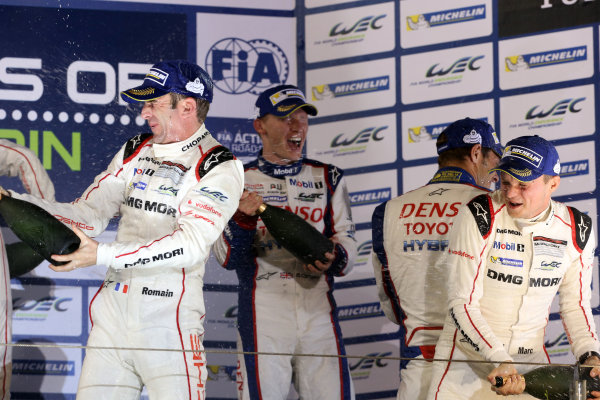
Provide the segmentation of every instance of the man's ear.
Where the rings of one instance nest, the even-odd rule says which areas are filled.
[[[556,175],[557,176],[552,176],[549,183],[550,185],[550,193],[553,193],[558,187],[560,183],[560,176]]]
[[[470,154],[470,158],[473,163],[477,163],[477,162],[483,155],[482,148],[481,144],[475,144],[471,149]]]
[[[257,118],[253,122],[253,126],[255,130],[261,137],[265,134],[265,130],[263,126],[263,122],[262,120]]]
[[[188,97],[180,101],[182,111],[184,116],[190,116],[190,115],[196,118],[196,111],[197,105],[196,101],[192,98]]]

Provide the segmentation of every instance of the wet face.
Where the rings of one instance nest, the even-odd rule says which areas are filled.
[[[551,195],[558,187],[560,180],[559,176],[553,176],[548,179],[541,176],[534,180],[527,182],[521,182],[505,172],[501,172],[501,192],[508,211],[509,215],[515,218],[523,218],[527,219],[532,218],[540,214],[549,206]]]
[[[493,189],[493,184],[494,186],[499,179],[498,173],[494,172],[490,173],[489,171],[494,168],[499,164],[500,158],[497,154],[492,151],[488,151],[486,155],[481,158],[481,162],[477,164],[476,178],[478,185],[487,188]]]
[[[304,146],[308,127],[308,114],[301,108],[284,118],[281,118],[268,114],[260,119],[255,120],[254,127],[261,137],[263,144],[263,157],[269,161],[278,164],[290,164],[299,160],[302,156],[302,150]]]
[[[168,94],[144,103],[141,112],[141,117],[147,120],[148,124],[154,135],[153,139],[155,143],[169,143],[175,141],[174,137],[176,137],[180,128],[179,114],[177,108],[172,108],[171,96]]]

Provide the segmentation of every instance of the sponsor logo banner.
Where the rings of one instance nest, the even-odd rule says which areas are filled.
[[[560,157],[561,165],[561,181],[558,189],[554,192],[553,197],[579,193],[591,193],[595,191],[596,187],[596,174],[594,142],[589,141],[587,142],[557,146],[557,150]]]
[[[575,137],[591,135],[595,133],[595,96],[593,84],[562,89],[531,93],[500,98],[500,110],[502,117],[500,129],[504,143],[519,136],[528,135],[540,135],[549,140],[564,139],[565,132],[569,132],[569,137]]]
[[[70,348],[75,344],[71,342],[50,342],[42,339],[28,340],[22,339],[14,341],[18,344],[28,345],[25,347],[14,347],[13,352],[13,373],[11,383],[11,390],[12,398],[24,398],[39,397],[41,393],[60,393],[62,398],[75,398],[83,357],[82,349]],[[45,345],[55,345],[59,347],[29,347],[33,342]],[[35,332],[46,332],[39,329]],[[87,338],[86,334],[83,344]]]
[[[499,32],[500,37],[514,36],[544,31],[578,26],[600,21],[600,2],[593,0],[574,1],[570,0],[522,0],[518,1],[501,1],[497,3],[498,10]]]
[[[379,116],[347,120],[321,124],[313,124],[310,128],[307,138],[307,157],[316,159],[320,161],[333,164],[343,169],[356,168],[395,162],[397,157],[396,132],[396,114],[387,114]]]
[[[473,94],[490,92],[493,88],[493,47],[491,42],[477,45],[468,46],[411,55],[401,57],[401,69],[402,103],[409,104],[440,99],[444,99]]]
[[[400,43],[403,48],[409,48],[452,41],[457,41],[471,38],[487,36],[492,33],[492,0],[471,1],[467,0],[455,0],[451,2],[428,2],[420,0],[404,0],[400,2]]]
[[[314,62],[376,53],[393,50],[395,46],[394,3],[384,3],[378,5],[341,10],[332,12],[309,15],[306,18],[306,58],[307,62]]]
[[[500,88],[504,90],[589,77],[593,75],[593,32],[592,27],[519,38],[503,40],[498,42],[498,60],[499,82]]]
[[[73,321],[81,321],[82,297],[81,289],[77,287],[59,286],[50,287],[43,285],[26,285],[21,290],[13,292],[13,335],[27,335],[33,332],[44,332],[45,335],[79,337],[82,333],[81,324]]]
[[[0,43],[3,53],[0,57],[0,138],[6,138],[28,147],[39,156],[56,186],[56,196],[59,201],[71,201],[82,192],[107,165],[125,141],[147,127],[145,120],[139,118],[139,107],[126,106],[119,98],[118,92],[140,84],[159,54],[162,59],[187,58],[187,27],[185,14],[73,9],[68,8],[21,7],[0,6],[4,31]],[[146,30],[148,26],[172,26],[169,35],[158,35],[147,41],[139,41],[139,33]],[[35,23],[35,29],[23,29],[23,20],[32,16],[44,24]]]
[[[306,77],[306,87],[307,95],[319,110],[319,116],[325,116],[394,106],[396,102],[396,96],[395,92],[396,84],[395,60],[391,58],[379,60],[363,62],[308,71]],[[340,77],[346,78],[342,81]]]
[[[373,211],[377,205],[394,197],[397,196],[397,176],[396,170],[386,170],[373,173],[362,174],[347,176],[347,182],[352,210],[353,220],[356,224],[363,223],[370,223]]]
[[[197,29],[197,59],[199,64],[206,69],[213,79],[215,86],[214,96],[209,115],[214,116],[248,118],[254,115],[254,105],[257,95],[271,86],[287,83],[295,84],[296,70],[296,45],[295,24],[292,18],[282,17],[264,17],[244,15],[218,15],[219,24],[215,24],[215,13],[198,13],[196,19]],[[230,30],[235,25],[235,36]]]
[[[346,350],[347,354],[365,355],[361,358],[355,358],[349,359],[348,364],[355,389],[357,393],[374,392],[385,394],[380,398],[395,398],[397,390],[397,382],[392,379],[387,379],[391,376],[397,376],[400,366],[400,361],[387,358],[385,357],[399,357],[399,339],[392,340],[361,343],[362,344],[347,345]]]
[[[386,318],[380,306],[376,288],[373,283],[359,286],[347,286],[343,288],[336,288],[334,293],[338,309],[337,315],[345,338],[354,337],[363,337],[385,333],[392,333],[398,331],[398,326]],[[374,281],[372,268],[370,268],[370,278]],[[350,279],[345,281],[349,284]]]
[[[482,101],[463,103],[448,106],[429,108],[412,111],[403,112],[401,117],[402,135],[402,158],[405,160],[412,160],[433,157],[437,157],[436,140],[440,133],[451,123],[462,116],[468,116],[475,118],[484,120],[494,126],[494,103],[492,99]],[[422,182],[420,186],[424,184],[431,177],[421,175]]]

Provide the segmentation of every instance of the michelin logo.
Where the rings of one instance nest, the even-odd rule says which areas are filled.
[[[407,16],[407,30],[412,31],[456,23],[465,22],[481,19],[485,19],[486,15],[486,8],[484,4],[466,7],[440,11],[429,13]]]
[[[583,61],[587,59],[587,46],[578,46],[576,47],[566,48],[533,53],[506,57],[505,60],[506,71],[513,72],[534,68],[580,61]]]
[[[561,164],[560,177],[568,177],[582,175],[589,175],[589,160],[579,160],[577,161],[565,162]]]
[[[377,77],[343,82],[320,85],[312,87],[312,97],[314,101],[329,99],[333,98],[379,91],[389,90],[389,75]]]
[[[350,193],[349,195],[351,206],[362,206],[372,204],[378,204],[391,199],[391,188],[383,188],[377,189],[355,192]]]
[[[511,146],[506,148],[504,156],[509,155],[512,157],[519,158],[532,164],[534,167],[539,168],[543,159],[542,156],[530,150],[520,146]]]

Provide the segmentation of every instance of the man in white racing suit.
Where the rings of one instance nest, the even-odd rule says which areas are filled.
[[[238,360],[238,395],[239,399],[286,399],[292,379],[301,399],[355,399],[346,357],[296,356],[292,354],[345,355],[333,292],[334,276],[345,276],[350,271],[356,248],[348,195],[343,171],[334,166],[303,158],[302,153],[308,127],[308,114],[316,115],[317,109],[305,101],[304,95],[295,85],[281,85],[266,90],[256,99],[257,115],[253,125],[264,143],[258,159],[245,166],[245,191],[238,210],[215,247],[216,258],[228,269],[235,269],[239,282],[238,313],[239,350],[246,352],[271,352],[291,354],[284,356],[246,354]],[[280,247],[255,212],[262,202],[290,210],[303,218],[335,243],[334,252],[327,253],[328,263],[316,261],[314,265],[305,265],[286,250]]]
[[[404,194],[380,205],[375,209],[372,220],[373,264],[380,302],[387,317],[393,322],[401,326],[401,357],[418,359],[413,361],[402,360],[400,385],[397,398],[404,400],[422,400],[426,398],[433,363],[422,360],[433,358],[436,342],[441,332],[447,309],[444,299],[447,295],[446,287],[448,278],[445,269],[436,269],[436,262],[448,249],[448,233],[460,207],[477,195],[488,192],[492,181],[497,180],[497,174],[488,174],[498,163],[503,149],[492,126],[485,121],[466,118],[454,122],[445,128],[437,138],[438,159],[439,169],[427,185]]]
[[[497,394],[514,395],[520,399],[534,399],[529,394],[522,394],[526,384],[520,375],[536,366],[524,364],[550,362],[544,347],[544,333],[551,304],[558,290],[560,294],[560,312],[574,355],[582,364],[600,365],[598,340],[590,305],[594,237],[591,219],[581,211],[550,199],[560,182],[560,164],[558,154],[552,144],[539,136],[525,136],[509,141],[497,170],[501,172],[501,189],[491,194],[478,196],[461,209],[450,235],[447,268],[449,272],[449,311],[435,353],[435,359],[446,360],[435,362],[428,398],[441,400],[456,399],[484,400],[497,398]],[[506,378],[506,384],[499,388],[492,386],[497,376]],[[592,368],[591,375],[598,376],[600,368]]]
[[[34,196],[45,199],[54,200],[55,191],[54,186],[41,162],[31,150],[6,139],[0,139],[0,175],[19,178],[25,190]],[[1,286],[0,291],[0,334],[2,343],[10,343],[12,339],[12,301],[10,281],[11,276],[15,276],[27,272],[22,270],[16,271],[10,268],[7,257],[6,246],[3,235],[0,233],[0,248],[2,252],[0,259]],[[10,398],[10,387],[12,372],[12,347],[3,345],[0,349],[0,400],[6,400]],[[36,267],[31,264],[31,268]]]
[[[147,120],[152,134],[139,134],[125,143],[104,172],[98,175],[82,196],[71,204],[36,201],[56,216],[71,219],[81,242],[80,248],[72,254],[52,257],[67,264],[51,267],[56,271],[67,271],[96,264],[108,265],[106,279],[89,306],[92,326],[78,388],[77,399],[138,399],[145,384],[150,399],[205,399],[206,363],[202,342],[204,331],[203,275],[210,248],[236,210],[243,188],[243,166],[205,130],[204,122],[212,97],[213,84],[207,73],[197,65],[181,60],[157,62],[151,69],[140,86],[121,92],[121,98],[130,103],[142,102],[141,117]],[[120,216],[116,240],[111,243],[98,243],[85,235],[99,235],[114,215]],[[14,195],[19,198],[34,201],[30,196]],[[161,352],[139,349],[166,349]]]

